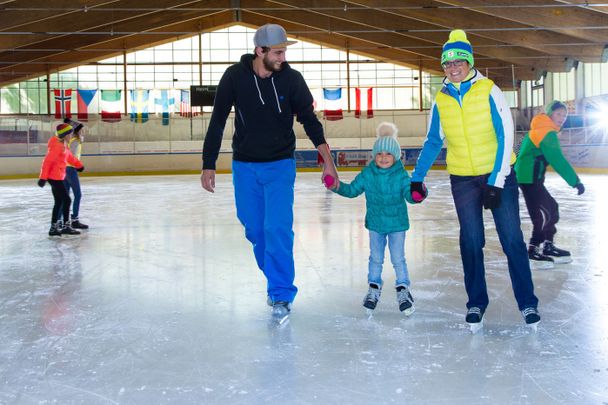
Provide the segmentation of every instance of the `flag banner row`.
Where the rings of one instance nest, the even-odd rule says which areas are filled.
[[[53,116],[57,119],[72,118],[73,97],[76,96],[77,106],[77,118],[81,121],[87,121],[90,114],[99,114],[104,122],[117,122],[121,121],[123,101],[123,90],[87,89],[53,89],[55,111]],[[194,117],[201,114],[201,107],[192,107],[190,101],[190,90],[159,90],[135,89],[128,91],[130,120],[135,123],[146,123],[149,119],[149,111],[154,110],[162,115],[162,125],[169,125],[170,113],[178,113],[182,117]],[[154,97],[150,96],[153,91]],[[179,96],[175,97],[178,91]]]
[[[342,95],[342,88],[323,88],[324,105],[323,116],[325,120],[332,121],[341,120],[344,116],[342,106],[343,106]],[[359,88],[355,88],[355,118],[373,118],[373,88],[367,88],[365,91]],[[365,104],[366,109],[362,110],[362,92],[366,93]]]

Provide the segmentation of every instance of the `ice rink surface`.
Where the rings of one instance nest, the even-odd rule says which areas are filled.
[[[0,404],[382,404],[608,404],[608,180],[605,175],[581,174],[587,192],[580,197],[552,172],[546,184],[561,206],[556,245],[573,252],[574,262],[532,273],[543,319],[536,334],[525,327],[514,300],[505,260],[488,211],[485,256],[490,301],[483,331],[473,336],[464,322],[466,300],[458,243],[458,227],[446,172],[435,171],[427,179],[430,195],[422,205],[409,206],[411,228],[406,236],[406,251],[416,311],[408,320],[398,310],[393,286],[395,275],[386,255],[383,298],[371,319],[361,306],[367,287],[368,234],[363,225],[365,198],[345,199],[322,188],[319,173],[299,173],[296,185],[295,220],[296,285],[300,288],[289,323],[279,327],[272,323],[266,302],[265,279],[255,265],[252,250],[235,215],[231,176],[218,174],[216,194],[204,193],[196,176],[84,177],[81,220],[91,226],[79,239],[48,239],[52,202],[51,187],[37,188],[35,179],[0,181]],[[530,237],[531,226],[521,195],[520,204],[525,241]],[[343,180],[351,181],[356,172],[341,172]]]

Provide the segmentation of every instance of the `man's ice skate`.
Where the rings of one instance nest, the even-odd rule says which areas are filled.
[[[367,313],[371,315],[372,311],[376,308],[378,302],[381,294],[381,286],[375,283],[369,283],[369,287],[368,292],[365,297],[363,302],[363,306],[367,309]]]
[[[535,333],[537,330],[538,322],[539,324],[541,318],[537,309],[533,307],[528,307],[521,311],[525,321],[526,322],[526,326],[531,328]]]
[[[483,317],[485,311],[478,307],[472,307],[468,309],[467,314],[465,320],[469,326],[471,333],[475,334],[483,328]]]
[[[275,322],[280,325],[287,321],[290,313],[291,304],[285,301],[275,301],[272,307],[272,317]]]
[[[399,307],[399,309],[404,315],[409,316],[415,311],[414,304],[414,300],[408,287],[404,285],[400,285],[396,287],[397,296],[397,300]]]
[[[528,252],[530,263],[532,269],[549,269],[554,268],[554,258],[544,255],[542,250],[540,246],[529,245]]]
[[[550,257],[555,262],[553,263],[563,264],[572,262],[572,258],[570,252],[562,249],[557,248],[551,241],[545,241],[543,245],[543,255]]]

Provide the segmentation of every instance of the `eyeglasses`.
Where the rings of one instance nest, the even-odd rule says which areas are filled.
[[[463,66],[466,62],[465,60],[453,60],[455,61],[444,62],[442,65],[443,69],[447,69],[453,67],[459,67]]]

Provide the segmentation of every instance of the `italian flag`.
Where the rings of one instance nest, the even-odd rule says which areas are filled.
[[[121,120],[121,90],[101,90],[101,106],[102,110],[101,113],[102,121],[111,122],[117,122]]]

